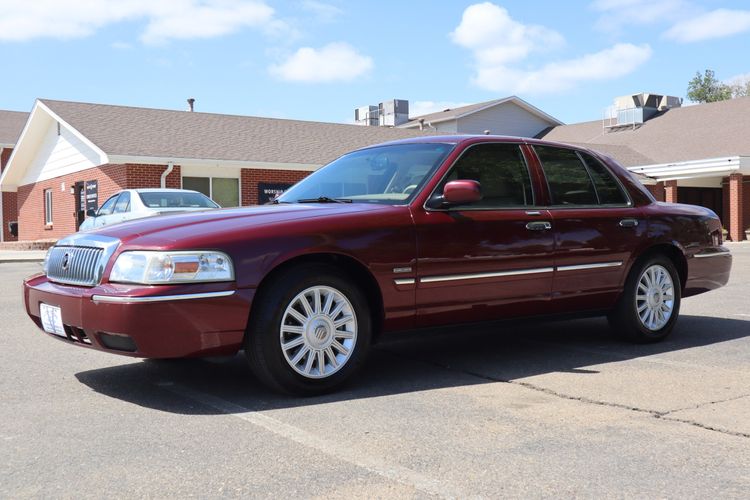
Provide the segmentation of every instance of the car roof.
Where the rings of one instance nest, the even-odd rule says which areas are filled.
[[[466,143],[489,142],[504,142],[523,143],[531,145],[563,147],[591,153],[595,153],[590,149],[580,145],[576,145],[527,137],[499,135],[473,134],[466,134],[464,135],[441,135],[410,138],[397,140],[373,145],[363,149],[368,149],[374,147],[389,145],[407,144],[434,143],[453,144],[457,145]]]

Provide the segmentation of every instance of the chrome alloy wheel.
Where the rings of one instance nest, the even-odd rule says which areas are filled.
[[[299,374],[307,378],[318,379],[328,377],[342,368],[349,360],[356,344],[357,336],[357,319],[351,302],[339,291],[329,286],[315,286],[302,291],[291,300],[282,317],[280,331],[280,345],[287,363]]]
[[[671,275],[663,266],[655,264],[645,269],[639,280],[635,298],[638,317],[643,326],[652,331],[658,331],[668,323],[674,308],[674,287]]]

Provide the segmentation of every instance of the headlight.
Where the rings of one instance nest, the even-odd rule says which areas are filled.
[[[120,254],[115,263],[110,274],[109,281],[113,282],[147,284],[163,284],[201,282],[234,281],[234,269],[230,258],[225,253],[209,251],[189,251],[169,252],[147,251],[128,251]]]

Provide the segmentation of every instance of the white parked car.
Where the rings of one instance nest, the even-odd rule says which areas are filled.
[[[220,208],[220,206],[203,194],[196,191],[177,189],[131,189],[118,192],[107,200],[95,214],[92,210],[80,227],[80,232],[135,219],[161,215]]]

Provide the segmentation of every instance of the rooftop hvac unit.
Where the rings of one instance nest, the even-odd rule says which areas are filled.
[[[379,119],[378,106],[368,105],[370,106],[362,106],[355,109],[355,123],[359,125],[368,126],[379,126]]]
[[[382,126],[394,127],[400,125],[409,121],[409,104],[408,100],[394,99],[380,103],[378,107],[379,123]]]
[[[682,99],[678,97],[649,93],[640,93],[614,98],[614,106],[605,109],[604,128],[608,129],[624,127],[635,127],[642,124],[647,120],[657,114],[658,112],[673,108],[680,107],[682,103]]]

